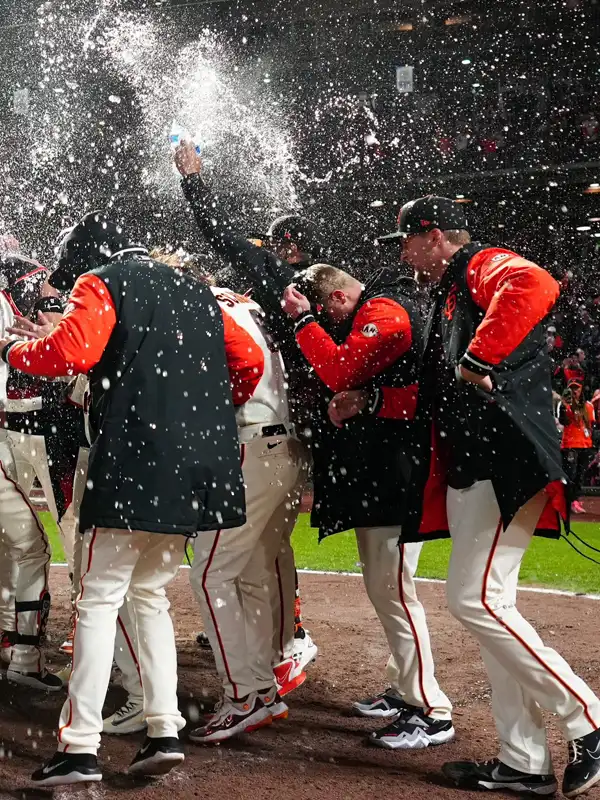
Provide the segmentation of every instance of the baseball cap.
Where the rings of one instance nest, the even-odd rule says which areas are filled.
[[[276,242],[282,242],[287,240],[297,245],[300,250],[309,254],[314,258],[320,257],[324,250],[321,235],[315,223],[308,219],[299,215],[289,214],[277,218],[271,225],[265,236],[260,238]]]
[[[430,195],[409,202],[402,206],[398,215],[396,231],[378,238],[377,242],[387,242],[419,233],[425,233],[437,228],[441,230],[463,230],[468,229],[466,218],[460,204],[449,198]]]

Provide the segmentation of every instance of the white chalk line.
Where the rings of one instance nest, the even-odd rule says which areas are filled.
[[[540,594],[544,594],[558,596],[600,601],[600,594],[590,594],[556,589],[536,587],[519,586],[518,591]],[[303,569],[297,569],[298,573],[306,574],[341,577],[362,577],[362,573],[358,572],[325,571],[321,570]],[[433,584],[445,584],[447,580],[441,579],[423,578],[417,577],[414,581]],[[55,562],[50,565],[53,567],[67,567],[67,564],[63,562]],[[190,565],[184,564],[179,568],[190,569]]]

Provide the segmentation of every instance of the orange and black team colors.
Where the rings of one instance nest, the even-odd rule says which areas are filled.
[[[87,372],[90,384],[90,426],[92,437],[87,482],[80,513],[80,529],[83,534],[83,572],[80,583],[68,695],[60,716],[57,753],[31,777],[39,786],[102,780],[96,755],[103,726],[102,711],[113,660],[117,615],[126,595],[130,595],[139,637],[139,664],[149,736],[129,767],[131,774],[163,774],[185,759],[177,734],[186,724],[178,709],[175,641],[165,588],[178,571],[187,538],[207,530],[237,527],[245,522],[245,506],[234,405],[250,397],[265,367],[261,349],[240,327],[222,315],[208,287],[148,258],[146,250],[128,240],[122,229],[99,212],[91,212],[71,230],[61,245],[57,267],[50,280],[56,288],[72,291],[65,315],[50,335],[30,343],[3,343],[2,357],[23,371],[50,376]]]

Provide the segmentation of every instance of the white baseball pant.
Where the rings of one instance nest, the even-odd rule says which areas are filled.
[[[12,650],[10,669],[22,672],[38,673],[42,670],[44,663],[39,641],[44,632],[49,608],[50,597],[48,593],[48,571],[51,555],[48,539],[40,520],[17,483],[16,468],[11,443],[6,431],[0,431],[0,537],[5,556],[11,564],[11,568],[5,567],[4,577],[9,581],[16,579],[14,589],[14,616],[11,623],[6,617],[7,631],[13,634],[16,642]],[[10,610],[13,600],[9,595],[5,601]]]
[[[399,544],[400,527],[386,526],[369,528],[356,528],[356,536],[366,590],[384,629],[391,652],[387,667],[387,676],[392,686],[408,703],[424,709],[426,714],[437,719],[451,719],[452,705],[437,683],[429,633],[424,609],[418,598],[414,579],[423,543]]]
[[[554,713],[565,737],[569,740],[587,734],[600,727],[600,701],[557,652],[544,644],[535,630],[521,615],[516,607],[518,577],[521,563],[548,497],[542,492],[522,507],[505,531],[502,526],[498,504],[491,481],[482,481],[465,490],[448,490],[447,507],[452,543],[452,550],[447,583],[448,606],[451,612],[478,639],[492,690],[492,707],[501,746],[499,758],[506,765],[529,774],[551,774],[552,768],[541,709]]]
[[[80,581],[81,590],[76,602],[77,616],[74,639],[73,663],[68,689],[68,696],[60,715],[58,738],[60,752],[96,754],[103,725],[102,710],[109,682],[114,652],[117,616],[128,592],[135,612],[139,665],[144,697],[144,712],[150,737],[176,737],[185,724],[177,704],[177,663],[174,632],[165,588],[176,575],[184,553],[185,541],[184,536],[99,528],[83,535],[83,564],[85,568]]]
[[[291,543],[291,537],[298,518],[303,491],[307,478],[307,464],[305,451],[301,450],[301,463],[296,484],[289,497],[290,510],[283,523],[283,534],[275,562],[275,568],[270,572],[269,589],[273,619],[273,664],[277,664],[293,655],[294,649],[296,590],[296,573],[294,553]]]
[[[247,523],[236,529],[201,533],[194,542],[194,559],[190,574],[190,580],[199,602],[206,629],[226,695],[234,699],[242,698],[254,691],[272,688],[274,684],[272,664],[273,621],[269,583],[284,532],[297,512],[293,504],[293,494],[302,462],[301,447],[295,438],[257,437],[242,446],[242,468],[246,490]]]
[[[79,517],[81,505],[86,486],[89,457],[89,448],[80,448],[74,477],[72,502],[62,519],[60,527],[67,556],[72,583],[71,600],[73,605],[80,590],[79,583],[81,578],[82,536],[79,532]]]

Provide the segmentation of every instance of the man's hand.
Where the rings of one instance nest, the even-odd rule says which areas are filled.
[[[462,380],[478,386],[486,392],[491,393],[494,387],[490,376],[482,376],[467,369],[463,366],[459,365],[458,370],[458,374]]]
[[[331,400],[328,409],[329,418],[336,427],[342,428],[345,420],[350,419],[356,415],[365,408],[368,400],[368,393],[363,390],[350,390],[340,392]]]
[[[56,322],[52,320],[40,311],[38,314],[38,324],[25,317],[16,318],[13,326],[7,327],[7,332],[26,339],[37,339],[42,338],[51,333],[54,329],[61,315],[52,315],[57,317]],[[2,340],[6,343],[10,340]]]
[[[190,142],[182,141],[175,150],[174,158],[176,167],[182,176],[185,177],[195,174],[200,174],[202,167],[202,162],[200,157],[196,151],[195,145]]]
[[[310,303],[308,299],[296,289],[294,284],[290,284],[285,290],[281,304],[284,311],[293,319],[295,319],[303,313],[310,311]]]

